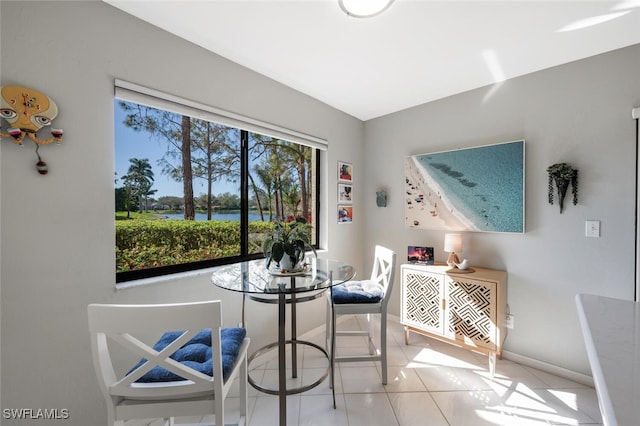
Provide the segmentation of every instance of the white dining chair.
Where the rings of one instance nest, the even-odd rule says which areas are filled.
[[[336,362],[380,361],[382,373],[382,384],[387,385],[387,308],[393,285],[396,254],[391,250],[379,245],[375,247],[374,260],[370,279],[360,281],[350,281],[334,286],[328,294],[326,338],[327,342],[327,349],[330,353],[332,368],[333,373]],[[336,356],[336,339],[340,336],[366,336],[369,349],[369,354]],[[367,326],[365,330],[337,330],[337,318],[341,315],[355,315],[366,315]],[[380,317],[380,332],[379,347],[375,345],[373,315],[378,313]]]
[[[92,304],[88,306],[88,314],[93,360],[100,388],[107,403],[109,425],[124,425],[124,420],[143,419],[164,419],[167,424],[173,424],[173,417],[215,414],[216,425],[224,425],[224,402],[235,379],[239,380],[240,398],[240,415],[238,425],[246,425],[247,405],[247,352],[249,341],[244,328],[222,328],[221,301],[214,301],[150,305],[130,305]],[[122,348],[128,352],[129,365],[114,365],[114,360],[127,360]],[[162,336],[153,344],[144,343],[150,340],[155,341],[158,335]]]

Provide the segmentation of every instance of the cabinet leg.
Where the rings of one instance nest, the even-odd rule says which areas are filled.
[[[488,356],[489,360],[489,368],[491,377],[494,377],[495,375],[496,363],[496,353],[494,352],[490,352]]]
[[[409,330],[407,326],[405,326],[404,329],[404,339],[405,345],[408,345],[409,343]]]

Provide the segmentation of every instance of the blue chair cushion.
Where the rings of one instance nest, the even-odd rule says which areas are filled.
[[[171,356],[171,358],[199,372],[213,377],[211,339],[211,329],[203,329]],[[231,373],[241,345],[246,335],[246,330],[242,328],[222,328],[221,333],[222,360],[223,380],[226,381]],[[155,366],[135,382],[145,383],[179,381],[185,379],[159,366]],[[162,350],[181,335],[184,331],[174,331],[163,334],[153,347],[157,352]],[[143,358],[126,374],[130,374],[147,361]]]
[[[381,301],[384,296],[383,287],[379,284],[369,280],[363,281],[350,281],[333,287],[333,303],[338,304],[367,303],[375,303]]]

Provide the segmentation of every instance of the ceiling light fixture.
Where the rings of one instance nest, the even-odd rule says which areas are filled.
[[[338,0],[338,3],[341,9],[349,16],[359,18],[367,18],[375,16],[381,13],[388,8],[396,0]]]

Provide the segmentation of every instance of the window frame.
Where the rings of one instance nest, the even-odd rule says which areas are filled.
[[[315,197],[315,248],[319,249],[320,239],[320,230],[323,219],[320,208],[321,172],[321,161],[322,151],[327,151],[327,142],[323,139],[229,112],[131,83],[116,79],[114,101],[121,100],[135,103],[217,123],[240,129],[241,147],[240,192],[241,206],[240,229],[240,255],[234,256],[129,271],[115,272],[117,284],[198,270],[243,261],[264,258],[264,253],[249,254],[249,133],[257,133],[306,146],[316,150],[314,165],[315,171],[314,183],[316,190]]]

